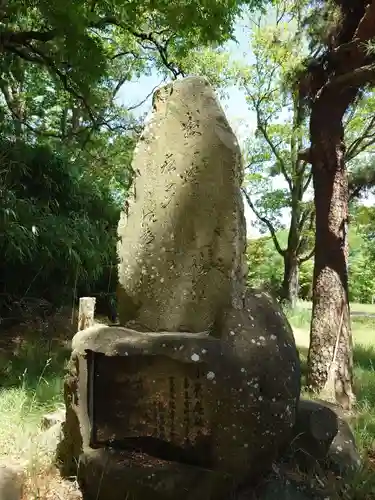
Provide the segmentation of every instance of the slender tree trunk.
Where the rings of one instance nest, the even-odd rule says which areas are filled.
[[[301,209],[300,207],[303,195],[302,186],[302,177],[301,175],[296,179],[292,181],[292,186],[291,197],[292,201],[291,206],[291,218],[289,230],[287,247],[283,254],[284,262],[284,274],[281,292],[281,299],[286,302],[293,308],[296,306],[299,292],[299,269],[298,248],[300,244],[301,234],[299,228],[301,220]],[[296,154],[294,154],[295,158],[294,167],[294,172],[298,167],[298,159]],[[295,149],[295,145],[291,149]]]
[[[284,255],[284,274],[281,292],[281,296],[282,300],[286,302],[293,308],[295,307],[298,299],[299,287],[299,266],[298,259],[294,252],[290,252],[287,250]]]
[[[313,289],[313,305],[308,363],[308,384],[314,391],[329,393],[345,408],[349,408],[354,400],[352,385],[353,380],[352,339],[348,298],[348,274],[347,270],[348,254],[347,228],[348,224],[348,181],[344,158],[345,149],[342,117],[353,96],[339,94],[340,102],[335,102],[332,95],[313,104],[310,127],[311,141],[311,156],[315,198],[316,222],[315,259]]]

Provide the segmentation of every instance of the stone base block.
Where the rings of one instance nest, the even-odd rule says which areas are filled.
[[[78,472],[78,479],[84,500],[117,500],[121,498],[128,500],[228,500],[235,489],[233,477],[222,472],[161,460],[142,453],[104,449],[88,449],[81,454]]]

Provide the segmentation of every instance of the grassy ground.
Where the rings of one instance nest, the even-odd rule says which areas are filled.
[[[371,314],[375,314],[375,304],[364,304],[356,303],[352,302],[350,306],[352,312],[363,313]],[[311,302],[307,301],[300,301],[298,306],[298,310],[303,309],[311,310],[312,305]]]
[[[49,467],[34,445],[36,436],[40,430],[39,425],[43,414],[62,405],[62,380],[66,362],[69,355],[69,342],[74,333],[74,328],[70,323],[68,314],[51,323],[47,329],[44,325],[32,324],[0,334],[0,461],[24,460],[29,462],[27,486],[23,500],[53,500],[78,498],[76,490],[69,490],[72,486],[62,482],[55,471]],[[357,417],[354,423],[354,428],[360,450],[370,461],[375,458],[375,319],[363,318],[353,318],[353,325],[355,348],[355,373],[358,402]],[[303,305],[288,315],[294,330],[302,361],[306,360],[309,337],[308,332],[311,311]],[[375,473],[369,481],[362,475],[357,486],[353,483],[352,488],[358,488],[357,493],[347,497],[356,500],[375,499]],[[367,494],[374,484],[374,496]]]
[[[48,327],[38,322],[20,326],[0,333],[0,463],[26,463],[27,480],[23,500],[73,500],[74,496],[69,494],[74,487],[67,482],[61,481],[55,469],[50,466],[51,460],[37,444],[36,436],[40,433],[41,416],[63,405],[62,397],[63,375],[69,352],[69,341],[74,333],[66,314],[55,318]]]

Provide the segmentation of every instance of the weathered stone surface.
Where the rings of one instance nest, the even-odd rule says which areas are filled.
[[[294,428],[294,437],[292,441],[293,452],[296,454],[296,459],[300,461],[301,466],[309,467],[317,460],[322,460],[326,458],[333,440],[337,434],[338,430],[338,420],[336,414],[329,408],[315,401],[309,400],[300,400],[298,405],[296,422]]]
[[[325,401],[319,400],[320,404],[334,412],[336,416],[338,424],[338,431],[333,440],[329,448],[327,456],[331,468],[340,475],[349,474],[358,469],[361,465],[362,461],[356,445],[355,438],[351,429],[349,422],[351,415],[346,412],[339,406]]]
[[[132,167],[137,175],[133,186],[134,197],[129,206],[128,215],[124,212],[119,222],[119,280],[118,307],[120,323],[124,325],[133,319],[136,324],[153,331],[182,331],[199,332],[208,329],[214,322],[218,308],[240,302],[245,285],[245,247],[246,243],[243,204],[240,189],[242,178],[241,156],[237,140],[213,91],[206,80],[200,77],[190,77],[172,83],[158,90],[154,95],[152,116],[137,147]]]
[[[214,419],[216,423],[217,448],[215,452],[221,465],[225,470],[246,473],[253,478],[266,470],[289,442],[295,419],[296,408],[300,391],[300,366],[292,330],[280,307],[268,294],[249,289],[245,295],[241,308],[227,308],[217,319],[216,327],[220,332],[223,348],[228,354],[228,358],[222,361],[218,383],[220,388],[220,398],[214,409]]]
[[[69,374],[65,385],[66,417],[63,442],[58,448],[64,474],[76,475],[78,466],[80,482],[86,500],[93,498],[97,478],[102,477],[103,498],[121,499],[130,490],[132,500],[147,498],[197,498],[219,500],[229,491],[225,485],[229,476],[232,488],[258,479],[287,445],[291,436],[300,389],[299,360],[291,329],[279,306],[265,294],[245,289],[245,225],[241,193],[242,169],[238,144],[210,87],[203,78],[188,78],[164,87],[155,95],[153,116],[138,147],[133,166],[137,173],[134,200],[119,224],[119,286],[118,302],[121,327],[97,325],[75,334]],[[152,475],[148,487],[144,478]]]
[[[40,448],[47,454],[52,457],[54,457],[62,439],[63,439],[62,422],[58,422],[42,432],[38,437],[37,443]]]
[[[82,418],[82,425],[79,420],[82,411],[79,402],[80,400],[78,386],[82,386],[84,403],[87,397],[87,379],[84,378],[86,371],[86,367],[84,366],[83,378],[79,376],[79,357],[73,352],[68,364],[68,372],[65,378],[64,389],[64,399],[66,407],[66,413],[65,420],[62,425],[63,439],[57,444],[56,457],[63,476],[68,477],[76,475],[78,460],[82,451],[83,441],[82,435],[87,436],[86,424],[87,418]]]
[[[20,500],[22,496],[23,487],[25,480],[25,476],[23,467],[19,465],[10,464],[6,464],[0,463],[0,500]]]
[[[78,478],[85,500],[115,500],[127,498],[137,500],[227,500],[234,491],[234,481],[232,477],[220,472],[191,466],[184,464],[159,460],[148,455],[125,451],[101,450],[86,450],[81,458]]]
[[[74,466],[84,449],[111,444],[115,447],[128,448],[138,447],[147,453],[162,459],[198,465],[232,474],[238,482],[251,480],[270,466],[273,460],[288,443],[294,422],[296,405],[299,393],[299,363],[291,330],[281,311],[266,294],[250,292],[245,295],[244,308],[223,310],[215,327],[223,333],[215,336],[205,333],[144,333],[124,328],[98,325],[78,333],[73,340],[75,382],[70,384],[65,432],[70,448],[67,461]],[[96,408],[95,413],[89,404],[94,398]]]
[[[294,437],[292,441],[292,447],[300,466],[310,467],[315,461],[325,462],[326,466],[336,473],[341,475],[356,470],[361,464],[361,459],[357,449],[354,436],[343,412],[339,407],[331,403],[320,400],[301,400],[298,406],[296,424],[294,428]]]
[[[238,500],[327,500],[332,498],[325,491],[321,491],[309,482],[309,478],[299,477],[295,472],[294,478],[289,475],[272,474],[266,478],[260,486],[253,491],[246,492],[239,496]]]

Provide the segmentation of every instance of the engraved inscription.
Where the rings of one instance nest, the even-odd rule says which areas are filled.
[[[170,440],[173,442],[175,439],[175,435],[176,431],[175,426],[176,404],[176,392],[175,381],[174,377],[169,377],[169,408],[170,430]]]
[[[194,121],[192,113],[188,111],[187,114],[187,121],[181,123],[183,131],[184,131],[184,138],[186,139],[191,136],[200,135],[202,135],[202,132],[198,129],[200,129],[199,121]]]
[[[182,447],[197,447],[199,438],[210,436],[209,416],[205,402],[207,396],[206,379],[195,365],[179,363],[164,356],[146,356],[112,357],[96,354],[93,390],[93,411],[90,417],[93,430],[93,439],[98,447],[110,442],[115,443],[128,438],[147,436],[170,442]]]
[[[163,174],[166,172],[175,171],[176,169],[175,164],[175,160],[172,153],[167,153],[165,159],[160,168],[160,169]]]
[[[183,400],[184,408],[184,435],[186,443],[186,444],[190,444],[189,442],[190,420],[190,411],[189,390],[189,381],[185,376],[184,381],[184,402]]]

